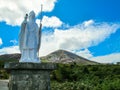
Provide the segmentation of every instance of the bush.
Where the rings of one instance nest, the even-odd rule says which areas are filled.
[[[88,65],[82,65],[84,66],[73,64],[75,65],[62,64],[58,64],[58,69],[52,72],[53,76],[51,79],[52,79],[52,83],[51,84],[52,90],[120,90],[120,86],[119,88],[120,82],[120,65],[90,65],[86,66]]]

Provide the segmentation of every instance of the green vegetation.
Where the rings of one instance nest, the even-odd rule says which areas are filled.
[[[0,79],[8,79],[9,78],[9,74],[3,69],[0,69]]]
[[[52,72],[51,77],[52,81],[51,84],[52,90],[120,90],[120,65],[88,65],[84,66],[73,64],[75,65],[65,64],[58,64],[58,69]]]
[[[10,62],[19,62],[15,59],[11,59],[3,58],[0,57],[0,79],[8,79],[9,78],[9,74],[5,71],[7,70],[4,70],[4,64]]]
[[[52,90],[120,90],[120,65],[78,65],[74,63],[75,64],[57,64],[57,69],[52,72],[51,73],[51,86]],[[8,79],[8,75],[9,76],[3,68],[4,65],[2,65],[6,62],[0,62],[0,67],[1,67],[0,71],[0,75],[2,75],[2,79]]]

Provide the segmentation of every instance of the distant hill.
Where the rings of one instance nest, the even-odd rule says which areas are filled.
[[[17,54],[8,54],[0,55],[0,63],[1,61],[6,62],[18,62],[20,58],[21,54],[15,53]]]
[[[90,65],[99,64],[96,62],[94,62],[82,57],[67,51],[63,50],[58,50],[44,57],[41,57],[42,60],[47,60],[48,62],[52,62],[55,63],[53,62],[58,63],[76,63],[84,65]]]
[[[82,57],[67,51],[63,50],[58,50],[46,56],[42,57],[41,58],[42,62],[46,62],[59,63],[77,63],[83,65],[90,65],[99,64],[96,62],[94,62]],[[6,54],[4,55],[0,55],[0,63],[1,61],[4,62],[18,62],[20,58],[21,55],[19,54]]]

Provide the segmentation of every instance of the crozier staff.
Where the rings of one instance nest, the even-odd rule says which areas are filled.
[[[41,42],[41,36],[42,24],[42,11],[43,5],[41,5],[41,15],[40,22],[39,33],[38,32],[39,36],[38,42],[40,42]],[[38,56],[39,56],[40,44],[41,43],[39,43],[38,48]]]

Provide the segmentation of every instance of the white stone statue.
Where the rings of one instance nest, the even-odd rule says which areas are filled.
[[[41,62],[38,56],[39,49],[41,41],[41,28],[38,28],[38,26],[35,22],[35,15],[34,11],[31,11],[29,14],[29,19],[27,22],[27,17],[28,15],[26,14],[25,18],[21,25],[21,30],[19,36],[19,48],[21,53],[21,57],[19,62],[28,62],[39,63]]]

